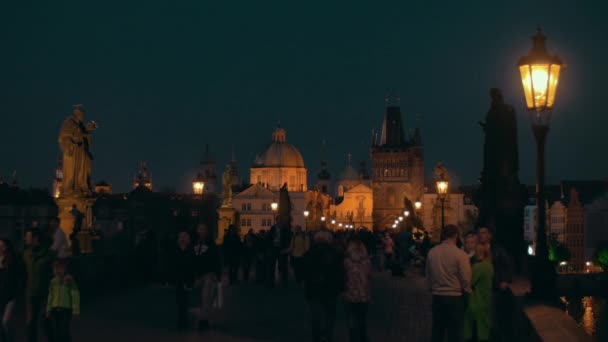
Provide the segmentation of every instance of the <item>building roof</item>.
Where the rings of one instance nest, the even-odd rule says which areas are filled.
[[[582,205],[586,205],[592,203],[596,199],[607,193],[608,193],[608,181],[604,180],[594,180],[590,181],[561,181],[561,194],[566,203],[568,203],[571,192],[573,188],[577,191],[580,201]]]
[[[274,168],[285,167],[289,167],[304,168],[304,162],[301,154],[296,147],[286,142],[286,133],[284,129],[278,126],[274,131],[272,141],[265,149],[265,150],[256,157],[253,167],[259,168],[270,167]]]
[[[238,194],[234,196],[234,199],[251,198],[274,198],[278,196],[270,190],[264,187],[259,184],[254,184]]]
[[[389,147],[392,146],[396,147],[405,145],[406,141],[403,129],[403,125],[401,115],[400,107],[396,106],[387,106],[386,109],[382,129],[380,145]]]

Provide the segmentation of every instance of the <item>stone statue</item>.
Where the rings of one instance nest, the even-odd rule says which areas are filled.
[[[279,195],[279,223],[286,226],[291,227],[292,218],[291,215],[292,206],[288,190],[287,183],[283,183],[285,184],[280,188]]]
[[[222,206],[228,207],[232,205],[232,177],[231,173],[232,169],[230,164],[227,164],[224,172],[222,178]]]
[[[98,128],[96,121],[91,121],[85,125],[83,121],[85,114],[82,105],[74,105],[72,115],[65,120],[62,126],[59,137],[59,143],[63,156],[63,177],[61,193],[62,198],[74,195],[81,196],[87,196],[92,193],[91,182],[91,174],[93,157],[90,151],[92,132]]]
[[[494,230],[494,240],[497,244],[502,245],[519,265],[525,251],[525,247],[523,243],[523,209],[526,203],[527,194],[524,186],[520,184],[518,174],[519,168],[516,113],[512,106],[505,103],[500,89],[492,88],[490,92],[491,102],[490,108],[486,115],[485,122],[479,122],[485,134],[483,152],[484,160],[481,175],[481,184],[474,197],[475,204],[479,209],[478,226],[488,227]]]
[[[434,173],[436,180],[440,180],[449,181],[449,174],[447,169],[443,163],[439,162],[436,166],[434,172]]]

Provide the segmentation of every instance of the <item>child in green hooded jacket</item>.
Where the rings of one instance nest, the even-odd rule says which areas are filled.
[[[80,296],[78,288],[72,276],[66,272],[67,266],[65,260],[56,260],[53,265],[53,270],[54,276],[50,283],[46,310],[50,323],[50,333],[53,341],[71,341],[70,326],[72,316],[80,315]]]

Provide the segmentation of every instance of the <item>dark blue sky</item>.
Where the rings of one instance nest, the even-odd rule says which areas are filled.
[[[127,190],[140,160],[147,160],[157,186],[173,186],[181,190],[189,189],[190,177],[208,140],[218,162],[218,172],[229,158],[234,144],[241,174],[246,177],[254,156],[269,140],[278,119],[287,130],[287,140],[297,146],[303,154],[311,181],[318,171],[322,138],[327,140],[330,170],[335,176],[346,164],[346,153],[353,153],[353,160],[367,159],[371,128],[381,126],[385,94],[400,95],[406,127],[422,126],[427,175],[437,161],[443,161],[461,183],[475,182],[481,169],[482,132],[476,121],[482,120],[489,106],[488,88],[502,87],[506,101],[518,110],[521,178],[528,183],[534,180],[535,157],[533,137],[526,117],[519,75],[515,65],[520,55],[527,53],[537,24],[542,25],[550,48],[569,64],[561,79],[548,145],[548,180],[602,178],[607,177],[605,92],[608,75],[608,22],[605,18],[607,6],[598,1],[577,2],[569,1],[453,1],[335,2],[197,1],[57,1],[53,2],[15,1],[3,4],[0,13],[0,112],[2,116],[0,173],[6,177],[16,168],[23,186],[49,186],[58,155],[57,134],[73,103],[84,103],[89,118],[101,123],[93,143],[95,181],[106,179],[119,191]]]

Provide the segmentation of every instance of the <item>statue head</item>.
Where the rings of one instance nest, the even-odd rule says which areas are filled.
[[[84,120],[85,112],[82,104],[75,104],[77,105],[73,105],[73,111],[72,115],[79,121],[83,121]]]
[[[490,94],[492,101],[492,105],[500,105],[504,104],[504,101],[501,90],[498,88],[491,88],[490,90]]]

